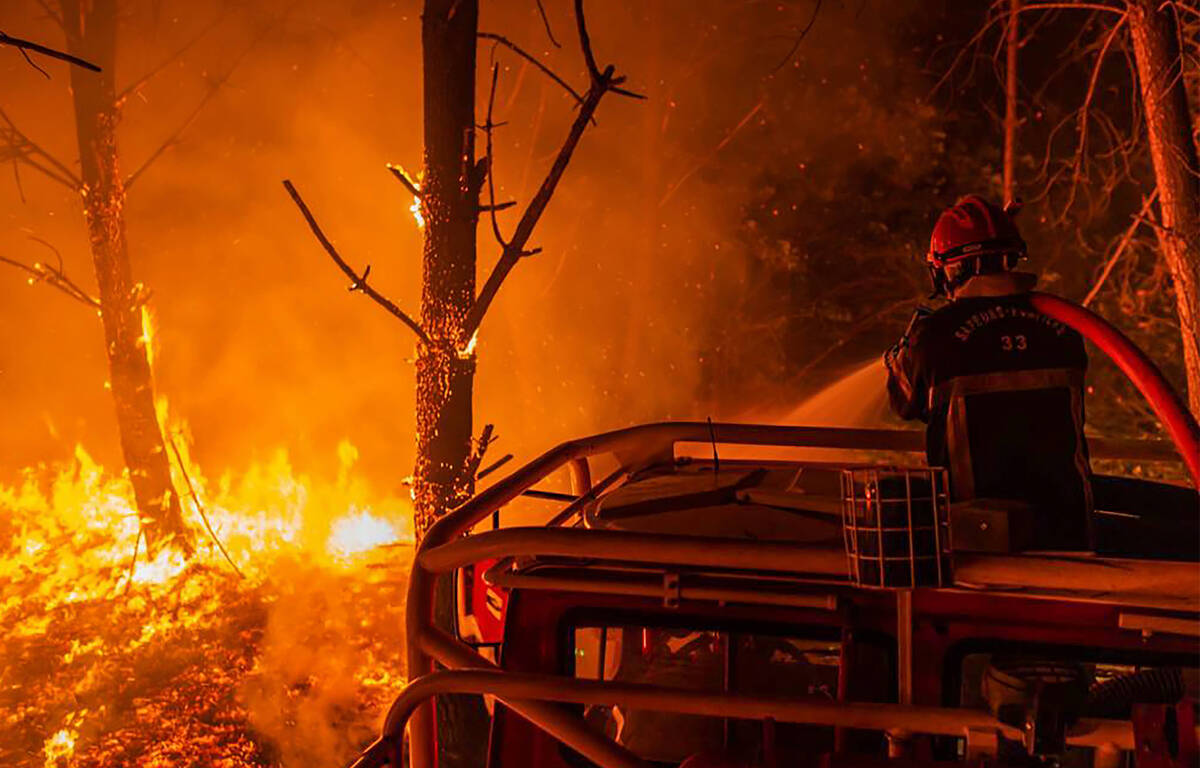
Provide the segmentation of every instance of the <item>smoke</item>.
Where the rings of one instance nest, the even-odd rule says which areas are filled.
[[[135,4],[122,30],[117,81],[128,84],[219,18],[203,38],[127,99],[121,131],[122,166],[133,170],[185,121],[213,79],[238,66],[182,135],[132,186],[126,212],[135,273],[150,287],[158,325],[157,390],[193,428],[196,460],[212,475],[264,459],[283,446],[301,470],[330,475],[327,456],[346,438],[362,453],[357,471],[395,491],[413,463],[413,339],[408,330],[356,293],[317,246],[279,184],[292,178],[348,262],[371,267],[373,284],[415,315],[419,308],[421,235],[408,211],[411,199],[385,170],[385,162],[421,167],[419,4],[416,0],[230,7],[213,0],[153,13]],[[817,138],[838,132],[825,114],[782,125],[793,72],[806,72],[804,103],[860,104],[853,82],[821,89],[818,81],[855,71],[863,50],[881,45],[883,21],[845,28],[847,9],[826,10],[789,69],[771,74],[794,40],[780,31],[802,26],[812,6],[798,2],[742,14],[725,2],[590,5],[596,56],[615,65],[648,100],[605,99],[534,239],[545,250],[514,270],[480,331],[476,420],[496,424],[499,449],[525,459],[566,438],[644,420],[737,415],[756,403],[717,404],[701,384],[721,345],[753,346],[760,333],[738,325],[744,294],[743,248],[737,232],[757,174],[773,162],[775,139],[787,131]],[[0,437],[0,466],[7,470],[68,455],[72,443],[84,443],[107,466],[120,466],[100,330],[93,313],[42,286],[26,286],[18,273],[2,271],[0,286],[0,399],[10,405]],[[573,100],[562,89],[509,53],[480,45],[481,73],[493,56],[502,64],[497,104],[497,193],[502,200],[529,201],[574,116]],[[70,192],[23,168],[20,183],[0,182],[0,240],[6,255],[31,261],[55,258],[31,234],[58,247],[68,272],[86,287],[94,286],[79,205]],[[22,130],[71,165],[75,154],[65,72],[47,82],[11,52],[0,58],[2,105]],[[481,29],[505,32],[581,88],[585,81],[568,4],[549,8],[561,49],[550,46],[533,3],[501,0],[484,3]],[[5,26],[54,44],[59,34],[31,2],[5,11]],[[480,228],[480,282],[498,255],[485,220]],[[895,124],[866,130],[881,145],[894,138]],[[500,227],[511,232],[520,207],[500,214]]]
[[[379,732],[381,713],[403,685],[403,677],[388,671],[398,669],[404,656],[403,613],[404,582],[391,577],[406,570],[406,563],[391,561],[387,564],[388,578],[382,578],[382,567],[365,580],[362,572],[334,573],[297,560],[274,568],[272,579],[276,592],[253,672],[243,681],[238,695],[248,711],[251,727],[276,749],[278,763],[289,768],[320,768],[344,764]]]

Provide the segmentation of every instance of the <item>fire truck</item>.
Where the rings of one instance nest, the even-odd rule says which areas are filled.
[[[945,470],[924,465],[922,433],[907,431],[690,422],[643,425],[565,443],[492,485],[438,521],[417,548],[406,605],[409,684],[390,708],[381,735],[354,765],[436,768],[436,696],[481,694],[490,714],[487,768],[891,766],[943,765],[1173,768],[1198,765],[1196,710],[1200,678],[1200,506],[1193,488],[1126,477],[1094,475],[1093,552],[1018,551],[1003,506],[951,502]],[[1145,356],[1096,316],[1051,296],[1038,309],[1082,331],[1122,366],[1158,411],[1174,443],[1090,439],[1091,457],[1159,462],[1182,457],[1195,482],[1200,470],[1200,429]],[[457,585],[457,622],[435,622],[435,584],[451,577]],[[530,493],[552,507],[540,520],[514,510]],[[571,493],[538,489],[557,473],[569,474]]]

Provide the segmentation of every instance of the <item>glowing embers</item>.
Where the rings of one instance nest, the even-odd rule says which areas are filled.
[[[410,554],[401,546],[375,551],[377,544],[408,540],[412,505],[407,496],[376,494],[355,471],[358,453],[348,441],[337,446],[336,477],[322,479],[298,471],[282,449],[240,473],[228,472],[210,481],[190,457],[184,427],[169,430],[180,450],[171,452],[172,468],[195,546],[190,557],[169,546],[159,546],[148,557],[143,537],[133,557],[140,530],[128,476],[107,472],[80,447],[68,466],[26,469],[22,482],[0,489],[0,654],[0,690],[16,692],[16,706],[0,714],[0,755],[30,755],[30,766],[202,764],[235,767],[269,765],[272,751],[300,754],[312,731],[294,728],[296,717],[367,730],[404,679],[393,663],[400,627],[401,586],[380,583],[386,569],[367,567],[382,558],[405,569]],[[251,691],[256,684],[272,690],[294,685],[296,642],[303,642],[310,657],[337,661],[302,669],[317,681],[283,704]],[[204,528],[180,468],[185,468],[210,525],[244,576],[231,569]],[[344,762],[353,746],[321,757],[321,764]]]
[[[55,768],[72,757],[74,753],[75,741],[78,735],[76,731],[64,728],[46,740],[43,750],[45,757],[45,768]]]

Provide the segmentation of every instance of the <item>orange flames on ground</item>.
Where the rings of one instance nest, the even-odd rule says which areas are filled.
[[[191,462],[185,428],[168,429],[209,526],[228,554],[228,562],[206,529],[172,451],[172,468],[196,545],[190,557],[171,547],[146,558],[128,477],[107,472],[79,446],[69,466],[26,469],[23,480],[0,492],[0,698],[0,764],[46,767],[192,764],[234,766],[269,765],[308,766],[346,759],[368,737],[380,709],[402,685],[401,597],[411,538],[411,499],[378,495],[352,472],[358,451],[347,441],[337,446],[337,477],[325,482],[296,471],[284,450],[244,471],[209,479]]]

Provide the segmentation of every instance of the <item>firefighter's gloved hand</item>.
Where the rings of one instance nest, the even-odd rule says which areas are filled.
[[[887,368],[893,371],[897,370],[901,356],[910,346],[913,333],[918,324],[933,313],[932,309],[918,304],[904,332],[899,340],[884,353],[884,361]]]
[[[886,368],[894,373],[897,369],[899,357],[902,351],[902,345],[907,342],[907,338],[903,338],[893,345],[884,352],[883,359]]]

